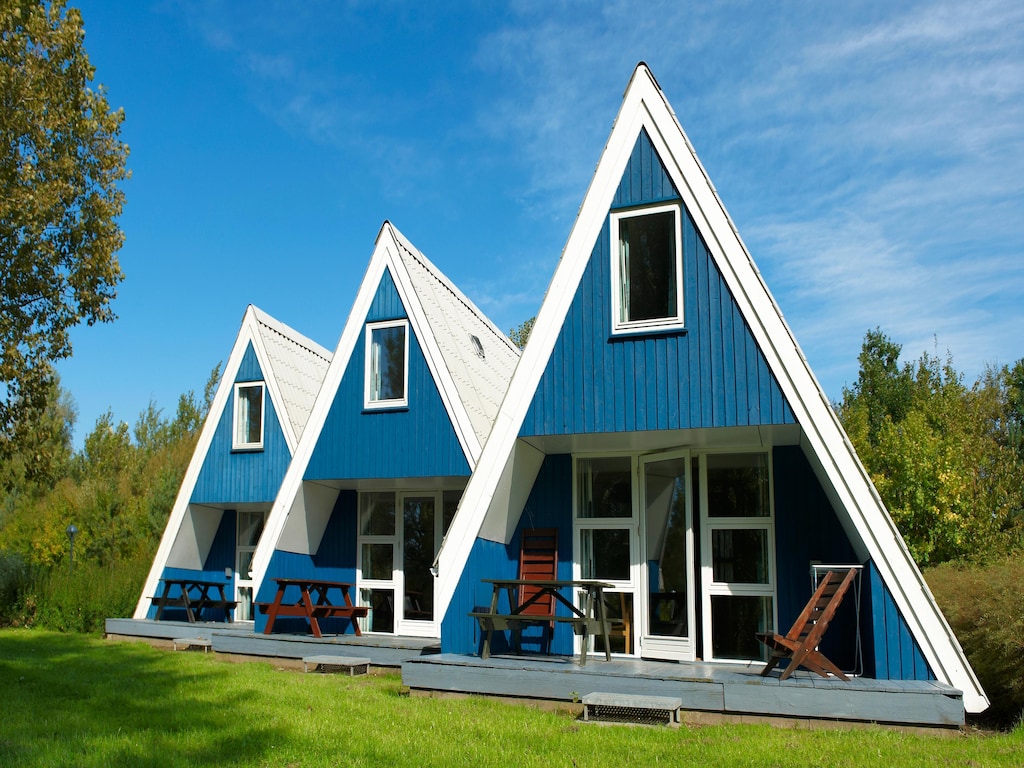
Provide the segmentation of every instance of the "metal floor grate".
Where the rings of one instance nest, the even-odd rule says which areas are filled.
[[[675,712],[667,709],[662,710],[636,707],[605,705],[588,705],[585,720],[597,722],[652,725],[671,725],[675,723]]]
[[[652,725],[678,725],[681,701],[678,697],[656,696],[647,696],[594,692],[586,695],[582,698],[584,720],[597,722]]]

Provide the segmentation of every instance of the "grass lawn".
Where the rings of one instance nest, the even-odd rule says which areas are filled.
[[[668,728],[586,725],[567,715],[480,699],[434,699],[404,696],[399,674],[365,676],[319,675],[276,669],[266,662],[228,663],[211,654],[161,651],[140,643],[109,643],[93,637],[28,630],[0,630],[0,766],[386,766],[622,766],[626,765],[801,766],[1017,766],[1024,764],[1024,727],[1009,734],[932,735],[906,734],[884,729],[814,730],[732,725]]]

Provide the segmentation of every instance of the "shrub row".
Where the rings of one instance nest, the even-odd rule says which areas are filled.
[[[1024,581],[1024,558],[1012,557],[987,566],[960,566],[945,564],[925,572],[927,581],[991,701],[991,706],[983,718],[1001,727],[1009,727],[1020,721],[1024,710],[1024,591],[1020,588]]]
[[[35,626],[64,632],[103,633],[106,618],[132,616],[150,564],[149,560],[138,557],[132,560],[119,562],[115,567],[106,567],[90,562],[75,565],[74,571],[61,567],[50,569],[30,569],[19,555],[0,552],[0,626]]]

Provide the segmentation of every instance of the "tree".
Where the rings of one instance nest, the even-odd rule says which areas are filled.
[[[1024,544],[1024,521],[1020,518],[1024,498],[1024,463],[1008,439],[1014,420],[1014,378],[1011,369],[989,370],[970,388],[948,358],[944,363],[925,352],[914,366],[897,364],[900,348],[877,329],[866,335],[860,358],[861,368],[857,385],[844,393],[838,411],[844,426],[917,562],[925,566],[950,561],[983,561],[1003,556]]]
[[[129,176],[126,166],[128,147],[118,139],[124,111],[110,109],[102,87],[90,88],[95,72],[85,51],[82,17],[76,9],[66,9],[64,0],[0,0],[0,276],[0,458],[11,453],[33,419],[45,409],[54,378],[52,362],[71,356],[70,328],[82,323],[108,322],[116,318],[110,306],[123,275],[116,254],[124,239],[117,222],[124,200],[119,184]]]
[[[844,389],[842,410],[852,418],[850,411],[861,408],[862,429],[866,429],[866,437],[871,445],[876,445],[881,428],[886,421],[899,422],[905,417],[909,409],[912,395],[913,373],[909,363],[900,368],[898,361],[902,347],[888,338],[880,328],[867,332],[858,359],[860,366],[857,383],[850,390]]]
[[[531,317],[519,325],[509,331],[509,339],[521,350],[525,347],[535,323],[536,317]]]

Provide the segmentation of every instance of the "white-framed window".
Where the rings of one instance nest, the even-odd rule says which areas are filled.
[[[632,332],[654,329],[680,328],[684,327],[681,220],[681,212],[678,203],[613,212],[610,217],[613,333]]]
[[[601,456],[574,456],[574,578],[600,580],[613,586],[604,593],[605,611],[610,623],[609,643],[612,652],[633,655],[636,651],[635,613],[639,595],[640,569],[639,542],[637,530],[635,475],[636,459],[631,455]],[[605,650],[602,637],[592,639],[594,652]]]
[[[233,450],[259,450],[263,449],[265,402],[265,386],[263,382],[235,383],[234,389]]]
[[[702,544],[704,639],[705,657],[714,660],[745,660],[765,658],[766,649],[756,638],[756,633],[773,630],[776,622],[776,592],[774,522],[771,457],[769,452],[709,453],[701,456]]]
[[[366,357],[365,408],[403,407],[408,405],[408,359],[409,355],[408,320],[398,320],[366,324]]]

